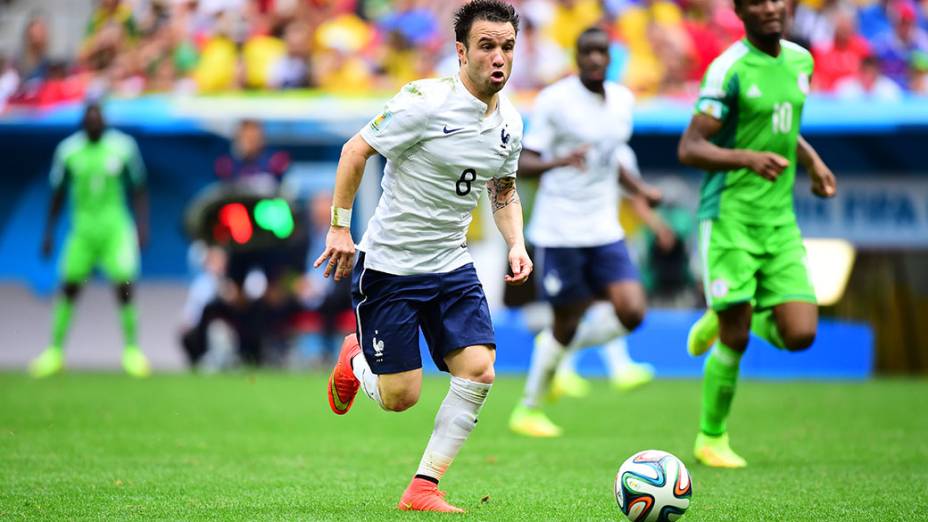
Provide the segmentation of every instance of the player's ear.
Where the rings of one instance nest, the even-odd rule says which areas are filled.
[[[461,42],[456,41],[455,44],[456,51],[460,67],[466,64],[466,49],[465,45]]]

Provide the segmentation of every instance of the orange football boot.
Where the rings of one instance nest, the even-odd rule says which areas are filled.
[[[346,335],[337,360],[329,379],[327,392],[329,404],[333,412],[338,415],[343,415],[350,410],[361,384],[353,373],[351,359],[361,351],[356,334]]]
[[[405,491],[398,505],[399,509],[405,511],[423,511],[453,513],[463,513],[464,510],[449,504],[444,498],[445,492],[439,490],[437,484],[428,480],[416,477],[411,482]]]

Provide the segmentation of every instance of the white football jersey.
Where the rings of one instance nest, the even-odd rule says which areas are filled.
[[[471,215],[489,178],[515,177],[522,138],[522,118],[504,95],[499,96],[498,110],[484,118],[487,106],[465,89],[458,76],[410,82],[388,103],[383,111],[359,132],[361,137],[387,159],[381,186],[383,193],[359,246],[365,254],[365,267],[396,275],[405,275],[449,272],[472,261],[467,249],[465,235],[471,220]]]
[[[633,94],[625,87],[612,82],[605,82],[605,98],[586,89],[577,76],[571,76],[553,84],[539,92],[524,143],[524,148],[540,153],[545,160],[564,157],[583,145],[589,145],[585,168],[566,167],[551,169],[542,175],[527,233],[528,238],[535,246],[552,247],[580,247],[604,245],[622,239],[624,233],[618,221],[618,206],[620,194],[618,172],[620,164],[637,175],[637,167],[633,152],[627,143],[632,133]]]

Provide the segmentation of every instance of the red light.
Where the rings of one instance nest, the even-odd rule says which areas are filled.
[[[248,242],[252,236],[253,232],[253,228],[249,214],[245,206],[240,203],[231,203],[225,205],[220,209],[218,217],[220,222],[227,227],[234,241],[240,244],[244,244]]]

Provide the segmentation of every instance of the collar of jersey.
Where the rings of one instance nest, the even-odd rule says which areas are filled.
[[[604,81],[604,95],[600,95],[586,88],[580,79],[579,75],[574,74],[571,78],[574,84],[574,88],[579,94],[579,96],[584,96],[593,100],[600,104],[606,104],[608,100],[608,81]]]
[[[499,97],[496,110],[489,117],[483,118],[487,108],[485,103],[478,99],[465,87],[460,79],[460,72],[453,75],[457,96],[472,106],[473,106],[477,114],[480,133],[488,129],[497,127],[502,121],[501,109],[502,101],[502,93]]]
[[[780,52],[778,56],[774,57],[759,49],[754,46],[749,40],[746,35],[741,41],[753,53],[768,61],[775,62],[775,63],[782,62],[785,53],[785,49],[782,43],[782,38],[781,41]]]

